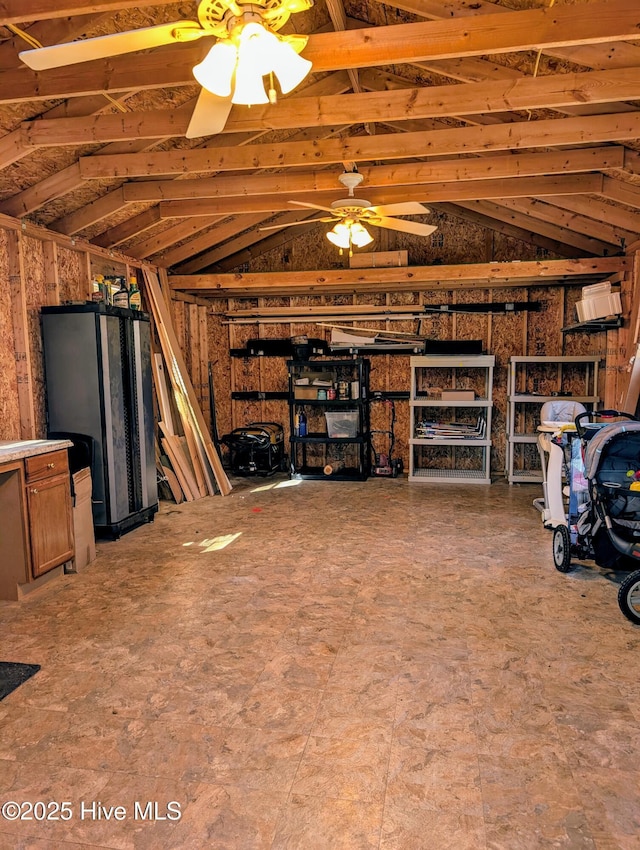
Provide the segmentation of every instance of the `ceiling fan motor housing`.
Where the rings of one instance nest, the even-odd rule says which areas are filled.
[[[351,172],[345,172],[340,175],[338,179],[344,187],[348,189],[350,198],[353,198],[354,194],[354,189],[362,183],[364,178],[363,175],[356,171]]]
[[[277,31],[287,22],[292,13],[305,10],[313,5],[313,0],[298,0],[290,3],[285,0],[254,0],[248,3],[241,0],[201,0],[197,12],[198,19],[202,27],[209,32],[224,37],[225,33],[218,32],[223,21],[229,31],[239,23],[254,20],[267,24],[273,30]]]

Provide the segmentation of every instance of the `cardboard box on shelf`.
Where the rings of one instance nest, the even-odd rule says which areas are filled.
[[[74,491],[73,523],[75,543],[75,555],[71,571],[76,572],[84,568],[94,561],[96,556],[95,541],[92,508],[92,483],[90,469],[85,468],[72,475]]]
[[[472,390],[465,390],[462,389],[458,390],[442,390],[441,395],[442,400],[449,401],[466,401],[475,400],[475,392]]]
[[[306,385],[304,386],[294,386],[294,399],[305,400],[313,400],[318,398],[318,387],[312,385],[310,386]]]
[[[301,372],[294,380],[294,399],[307,400],[317,399],[318,395],[318,389],[329,389],[335,382],[337,373],[330,371]]]

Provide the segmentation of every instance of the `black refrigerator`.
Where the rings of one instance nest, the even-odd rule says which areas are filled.
[[[91,459],[93,516],[96,536],[117,538],[127,531],[153,519],[158,507],[154,436],[150,324],[147,314],[97,303],[42,308],[41,314],[47,405],[47,425],[49,434],[67,434],[71,440],[87,438]]]

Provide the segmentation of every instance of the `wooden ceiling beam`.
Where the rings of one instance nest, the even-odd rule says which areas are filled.
[[[502,286],[555,285],[584,277],[590,277],[626,271],[632,267],[632,258],[621,256],[555,260],[432,266],[420,266],[377,268],[373,276],[370,269],[351,269],[312,271],[169,276],[170,291],[183,291],[195,294],[222,297],[233,295],[248,297],[257,294],[284,294],[301,291],[307,294],[332,292],[341,293],[364,291],[409,291]]]
[[[252,261],[269,251],[283,246],[298,236],[304,235],[307,239],[311,234],[313,239],[318,239],[322,237],[314,232],[319,225],[306,225],[302,222],[300,225],[287,228],[251,239],[249,234],[245,234],[242,242],[246,243],[243,248],[239,244],[240,240],[232,246],[223,246],[219,249],[217,261],[210,263],[200,267],[204,274],[210,271],[226,272]]]
[[[474,199],[594,193],[598,194],[602,191],[603,176],[594,174],[583,174],[552,177],[520,178],[449,183],[431,183],[371,190],[366,197],[373,205],[414,200],[422,202],[452,201]],[[215,199],[195,199],[160,202],[161,217],[170,218],[264,212],[271,212],[291,210],[290,200],[310,201],[326,207],[335,199],[335,191],[329,192],[316,192],[312,196],[302,193],[298,198],[287,198],[284,194]]]
[[[162,221],[158,207],[154,206],[121,223],[110,228],[91,240],[92,243],[106,248],[116,246],[147,230]]]
[[[609,178],[605,178],[603,185],[602,195],[607,198],[627,205],[636,208],[640,209],[640,187],[617,180]]]
[[[541,52],[560,59],[593,68],[610,69],[617,67],[628,67],[634,64],[640,64],[639,50],[635,44],[620,42],[614,46],[600,43],[584,44],[573,47],[547,47]],[[487,0],[480,2],[435,2],[432,0],[394,0],[390,5],[429,20],[439,20],[490,14],[510,13],[510,9]],[[550,3],[549,8],[554,4]]]
[[[319,137],[324,138],[329,135],[342,132],[349,127],[338,126],[328,130],[324,129],[320,130],[303,130],[296,134],[293,138],[297,140],[304,139],[304,144],[311,144]],[[262,134],[238,134],[236,137],[236,144],[234,149],[255,142]],[[173,249],[183,259],[193,255],[193,250],[190,239],[188,244],[184,244]],[[135,233],[123,223],[120,227],[120,230],[116,229],[114,235],[119,241],[126,241],[123,237],[126,232],[129,239]],[[205,141],[204,146],[210,149],[221,146],[223,143],[222,137],[217,136]],[[163,250],[168,251],[175,242],[183,240],[184,236],[180,235],[179,239],[175,239],[171,242],[167,243],[163,246]],[[146,219],[143,217],[133,217],[138,220],[145,226],[140,229],[146,229]],[[201,239],[207,239],[206,234],[204,237],[195,235],[196,242]],[[164,261],[161,256],[158,261],[162,266]],[[102,238],[100,241],[96,240],[97,244],[104,244]],[[193,238],[194,234],[190,232],[189,236]],[[205,247],[209,247],[211,243],[209,242]],[[172,259],[171,264],[177,260]],[[176,233],[181,232],[177,229]],[[262,216],[258,218],[261,220]]]
[[[434,21],[311,34],[302,56],[312,61],[315,73],[400,63],[491,54],[602,42],[638,39],[637,0],[607,0],[583,6],[559,7],[510,12],[471,18],[461,28],[457,20]],[[146,54],[120,57],[36,73],[27,68],[6,72],[0,79],[0,102],[17,102],[130,89],[132,77],[137,89],[193,85],[192,67],[202,59],[210,45],[172,45],[169,51],[159,50]]]
[[[378,166],[362,166],[358,169],[364,180],[365,192],[371,187],[381,187],[405,185],[510,178],[545,175],[590,172],[622,167],[624,161],[624,150],[620,145],[515,155],[414,163],[406,163]],[[337,176],[333,169],[329,171],[288,171],[266,174],[257,174],[241,179],[235,176],[188,180],[144,181],[124,184],[124,202],[133,203],[198,198],[228,197],[278,193],[288,194],[304,192],[331,191],[345,195],[337,181]]]
[[[582,237],[586,237],[601,246],[618,251],[622,249],[623,244],[628,243],[633,234],[611,226],[605,222],[597,222],[567,210],[548,204],[546,200],[534,198],[522,198],[518,199],[504,198],[499,201],[500,205],[572,232]],[[591,252],[603,254],[605,250],[599,249]]]
[[[167,228],[152,234],[143,240],[126,247],[127,253],[140,260],[146,259],[182,241],[191,238],[227,217],[222,215],[213,215],[200,218],[191,218],[176,222]]]
[[[583,256],[592,254],[597,256],[613,254],[615,250],[614,246],[586,238],[565,228],[543,221],[538,218],[507,207],[503,204],[504,198],[496,201],[490,200],[475,200],[461,202],[459,206],[490,216],[499,221],[511,224],[521,229],[532,231],[543,237],[571,246]]]
[[[350,159],[360,163],[368,161],[476,153],[527,148],[565,146],[630,140],[640,137],[640,112],[595,116],[586,123],[583,118],[551,119],[486,126],[448,128],[404,133],[390,133],[373,136],[356,136],[300,142],[284,142],[280,144],[253,144],[243,147],[225,145],[216,149],[178,150],[116,156],[97,155],[80,158],[80,170],[84,179],[170,175],[337,163]]]
[[[258,214],[232,217],[222,220],[211,228],[180,245],[170,247],[156,255],[159,264],[165,267],[169,267],[193,257],[219,243],[234,239],[249,228],[255,228],[267,219],[263,213]]]
[[[119,188],[103,196],[75,211],[57,220],[50,225],[52,229],[67,235],[75,235],[90,226],[118,212],[124,204],[123,189]]]
[[[274,105],[232,108],[224,132],[245,132],[272,129],[288,129],[359,123],[367,121],[396,121],[493,113],[522,109],[551,108],[589,102],[607,103],[640,99],[639,69],[627,69],[614,72],[586,72],[582,74],[562,74],[538,78],[521,78],[510,83],[498,82],[475,83],[398,91],[288,98]],[[22,128],[24,143],[33,146],[59,146],[104,143],[126,139],[153,138],[184,135],[189,124],[191,108],[174,110],[24,122]]]
[[[0,4],[0,25],[24,23],[46,19],[60,18],[72,15],[81,15],[89,9],[95,12],[107,12],[130,8],[130,3],[123,0],[95,0],[89,6],[86,0],[28,0],[3,0]],[[139,8],[162,5],[167,5],[175,0],[136,0],[136,4]]]
[[[640,213],[636,213],[623,207],[602,201],[594,197],[573,195],[574,196],[555,196],[547,198],[547,202],[566,210],[574,212],[584,217],[598,221],[605,221],[613,226],[640,234]]]
[[[191,255],[182,256],[182,264],[179,268],[180,274],[189,274],[201,271],[229,257],[249,249],[253,244],[260,243],[260,254],[269,249],[269,245],[274,245],[269,236],[259,231],[259,225],[268,221],[270,225],[283,224],[282,230],[270,232],[278,235],[284,231],[291,232],[291,238],[301,232],[310,232],[309,225],[300,225],[307,230],[301,230],[296,226],[284,226],[300,222],[314,215],[313,211],[306,210],[283,213],[277,220],[271,220],[263,217],[252,225],[247,225],[252,229],[246,230],[234,238],[224,237],[217,227],[208,234],[210,241],[208,246],[193,245],[195,249]],[[162,258],[171,268],[181,261],[174,255],[170,257],[165,254]]]
[[[462,202],[455,204],[442,203],[435,206],[436,210],[445,212],[449,216],[463,220],[489,230],[543,249],[553,256],[578,258],[584,256],[584,252],[555,238],[543,235],[531,229],[530,222],[525,222],[523,226],[518,226],[514,222],[506,220],[507,216],[497,218],[494,210],[488,208],[490,202],[477,201],[468,203]]]

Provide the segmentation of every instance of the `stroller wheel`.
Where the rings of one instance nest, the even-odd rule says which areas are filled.
[[[620,609],[627,619],[636,624],[640,624],[640,571],[635,571],[627,576],[620,586],[618,597],[618,602]]]
[[[571,543],[569,529],[563,525],[554,527],[553,538],[553,553],[554,565],[558,571],[565,573],[571,571]]]

